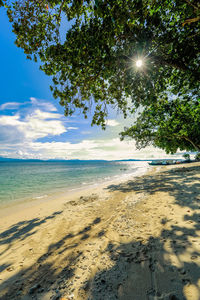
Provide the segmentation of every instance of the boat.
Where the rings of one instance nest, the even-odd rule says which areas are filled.
[[[150,164],[148,165],[162,165],[167,164],[163,162],[165,161],[152,161],[148,163]]]
[[[155,165],[153,166],[158,165],[171,165],[178,164],[182,163],[182,161],[176,160],[157,160],[149,162],[149,165]]]

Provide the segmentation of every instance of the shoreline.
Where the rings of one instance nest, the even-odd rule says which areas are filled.
[[[17,199],[13,201],[6,203],[0,203],[0,218],[8,215],[12,215],[13,212],[18,212],[22,209],[32,208],[33,207],[38,206],[44,203],[49,204],[54,201],[63,202],[72,197],[73,199],[81,196],[83,196],[79,194],[84,194],[89,192],[95,189],[102,189],[109,184],[121,182],[125,182],[131,178],[136,178],[147,174],[152,167],[147,166],[139,175],[138,170],[134,172],[125,174],[109,176],[109,179],[105,178],[98,182],[94,184],[83,184],[73,188],[73,189],[66,188],[66,189],[62,188],[61,191],[53,191],[49,194],[45,194],[37,197],[31,198]],[[160,168],[155,166],[153,167]]]
[[[0,218],[0,286],[0,299],[20,299],[25,300],[30,299],[47,300],[51,299],[90,300],[110,299],[129,300],[160,300],[177,299],[200,300],[200,200],[200,163],[193,163],[189,165],[167,166],[157,168],[153,167],[144,175],[130,178],[123,181],[115,180],[89,190],[79,191],[76,196],[49,202],[43,202],[39,204]]]
[[[148,168],[147,162],[128,162],[130,163],[117,162],[118,168],[115,173],[113,169],[110,175],[109,169],[105,169],[102,174],[102,169],[100,170],[100,174],[90,174],[91,169],[88,173],[82,174],[82,177],[78,178],[74,172],[73,174],[66,176],[62,182],[56,179],[55,183],[51,184],[54,180],[51,176],[51,180],[44,180],[41,185],[33,176],[32,181],[37,183],[31,185],[28,181],[28,186],[26,186],[27,182],[20,181],[22,178],[19,180],[18,185],[21,186],[21,189],[15,191],[11,186],[15,186],[15,179],[11,181],[7,185],[6,190],[3,182],[1,182],[2,186],[2,190],[0,194],[0,208],[8,206],[12,206],[18,203],[26,202],[49,197],[49,198],[61,196],[67,193],[75,191],[89,188],[93,185],[100,185],[105,183],[108,181],[117,179],[123,177],[127,178],[133,174],[133,176],[137,176],[139,170]],[[27,174],[27,178],[29,178],[29,174]],[[49,165],[47,165],[47,170],[48,169]],[[0,181],[3,181],[2,177]],[[65,170],[68,172],[68,169]],[[101,164],[100,168],[102,168]]]

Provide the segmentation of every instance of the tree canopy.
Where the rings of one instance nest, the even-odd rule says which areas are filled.
[[[169,101],[159,101],[147,107],[139,116],[135,124],[121,133],[121,138],[130,137],[135,139],[137,144],[138,148],[142,148],[152,144],[163,149],[168,153],[175,153],[178,149],[183,150],[187,150],[200,151],[200,106],[199,101],[192,100],[189,98],[184,100],[179,98]]]
[[[141,105],[147,108],[146,112],[156,107],[156,103],[166,102],[172,94],[183,99],[197,99],[199,95],[200,71],[199,67],[200,55],[199,47],[200,43],[200,24],[199,20],[200,12],[199,2],[195,0],[165,0],[161,1],[153,0],[80,0],[51,0],[47,1],[41,0],[24,0],[8,1],[0,1],[6,7],[9,18],[13,25],[13,30],[16,35],[16,45],[24,49],[27,58],[41,61],[41,69],[48,75],[53,75],[53,83],[51,89],[55,98],[59,98],[60,104],[65,107],[65,115],[71,115],[75,110],[80,109],[86,117],[92,106],[94,111],[92,124],[100,125],[104,128],[106,119],[108,115],[108,107],[112,106],[122,111],[125,117],[129,110],[132,114]],[[137,68],[135,63],[138,59],[143,59],[143,64],[142,68]],[[70,21],[71,26],[68,30],[64,29]]]

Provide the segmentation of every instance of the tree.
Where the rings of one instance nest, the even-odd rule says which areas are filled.
[[[182,156],[184,157],[186,161],[190,161],[190,154],[186,153]]]
[[[152,109],[158,109],[162,99],[170,103],[172,94],[179,98],[186,99],[190,98],[190,103],[195,102],[199,96],[200,71],[199,66],[200,24],[199,20],[200,10],[199,2],[195,0],[163,0],[162,2],[153,0],[85,0],[51,0],[47,2],[43,0],[18,0],[12,1],[3,1],[17,38],[16,42],[17,46],[23,48],[27,58],[41,61],[41,69],[48,75],[53,76],[53,85],[51,89],[55,98],[60,98],[60,103],[65,109],[65,115],[71,115],[75,110],[80,109],[86,117],[92,106],[94,111],[92,124],[100,125],[105,129],[105,121],[108,115],[108,107],[112,106],[122,111],[126,118],[127,112],[134,113],[136,109],[142,105],[145,109],[142,118],[146,119]],[[66,38],[60,38],[61,24],[67,23],[69,20],[72,27],[66,30]],[[162,141],[160,145],[168,151],[176,150],[175,140],[168,139],[173,146],[165,146]],[[135,62],[139,57],[144,62],[142,68],[137,68]],[[185,139],[183,144],[188,148],[191,143]],[[145,146],[146,138],[140,143]],[[159,119],[156,114],[155,124]],[[152,141],[158,146],[159,142]],[[176,130],[173,136],[177,135]],[[184,140],[179,138],[179,142]]]
[[[200,152],[198,152],[195,157],[195,160],[200,161]]]
[[[121,135],[121,139],[127,137],[136,139],[137,147],[142,148],[152,144],[163,149],[168,153],[175,153],[178,149],[190,151],[200,151],[200,100],[190,100],[188,95],[188,99],[183,100],[179,98],[169,101],[163,99],[149,106],[142,111],[139,116],[136,123],[131,127],[126,129]]]

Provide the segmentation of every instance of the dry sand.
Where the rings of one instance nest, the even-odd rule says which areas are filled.
[[[10,300],[15,299],[40,299],[47,300],[51,299],[100,300],[154,300],[169,299],[174,300],[181,299],[200,300],[200,162],[184,165],[162,167],[159,171],[154,168],[147,174],[141,177],[133,178],[125,183],[111,183],[107,186],[93,188],[55,200],[20,205],[2,211],[0,217],[0,299]]]

